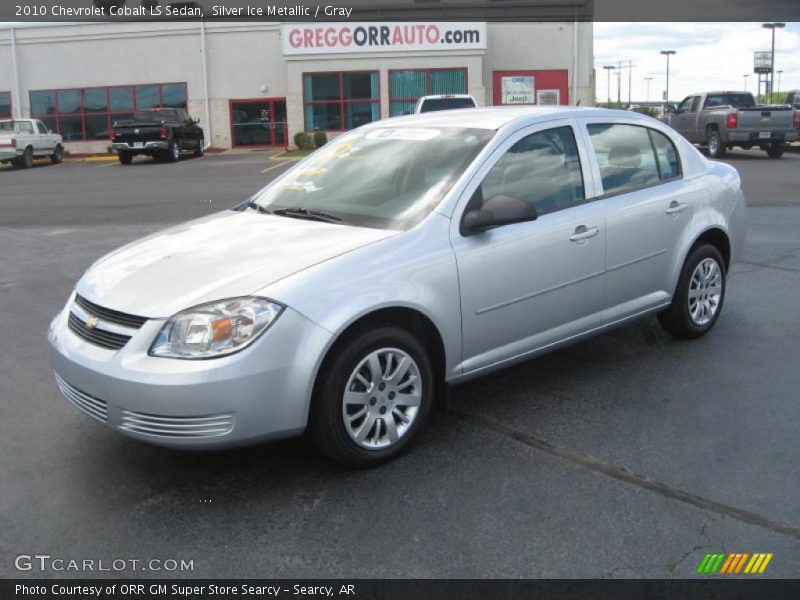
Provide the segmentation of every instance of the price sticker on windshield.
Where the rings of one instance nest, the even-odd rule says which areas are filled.
[[[397,128],[395,129],[378,129],[367,134],[366,139],[372,140],[383,139],[417,141],[426,141],[434,138],[440,135],[441,131],[436,129],[408,128]]]

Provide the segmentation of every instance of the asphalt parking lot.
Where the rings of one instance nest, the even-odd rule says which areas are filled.
[[[88,419],[59,396],[47,361],[46,328],[84,270],[105,251],[164,226],[226,208],[244,199],[288,166],[259,152],[186,159],[174,164],[69,161],[26,171],[0,168],[0,295],[2,350],[0,357],[0,440],[0,576],[79,576],[76,572],[16,572],[14,556],[38,553],[69,559],[193,559],[193,577],[692,577],[705,552],[774,552],[765,576],[800,578],[800,402],[800,349],[800,234],[800,153],[769,161],[758,151],[735,151],[726,160],[740,169],[752,209],[745,259],[733,269],[722,317],[711,335],[692,343],[673,341],[652,318],[503,372],[452,389],[451,412],[437,415],[413,452],[379,470],[346,471],[319,457],[302,439],[235,451],[195,454],[154,448],[125,438]],[[161,576],[164,572],[123,572],[121,576]]]

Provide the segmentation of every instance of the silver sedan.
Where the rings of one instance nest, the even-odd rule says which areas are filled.
[[[707,334],[721,314],[730,267],[742,250],[747,211],[737,171],[724,164],[709,161],[665,124],[633,112],[557,107],[448,111],[379,121],[341,136],[300,163],[239,206],[146,237],[102,257],[82,277],[49,331],[56,381],[64,396],[87,415],[130,437],[164,446],[201,449],[245,444],[307,433],[323,452],[345,464],[367,467],[396,456],[414,442],[446,385],[462,382],[634,320],[655,315],[667,331],[687,340]]]

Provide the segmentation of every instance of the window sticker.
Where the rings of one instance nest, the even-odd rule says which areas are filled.
[[[400,128],[396,129],[378,129],[367,134],[366,139],[374,140],[379,139],[405,140],[410,141],[426,141],[434,138],[440,135],[442,131],[435,129],[409,128]]]

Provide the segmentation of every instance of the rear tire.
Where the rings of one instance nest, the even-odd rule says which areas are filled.
[[[63,149],[61,145],[57,145],[53,153],[50,157],[52,164],[60,164],[63,159]]]
[[[707,139],[709,156],[713,158],[720,158],[725,155],[726,149],[725,145],[723,144],[718,130],[714,127],[709,127],[707,131]]]
[[[766,148],[766,152],[769,158],[780,158],[784,153],[785,149],[785,145],[781,143],[774,143]]]
[[[422,343],[413,335],[402,329],[386,325],[347,337],[338,342],[333,355],[326,360],[317,379],[309,415],[309,435],[319,450],[330,458],[347,466],[362,468],[374,466],[395,458],[408,449],[424,426],[433,405],[434,379],[432,364]]]
[[[173,139],[170,143],[169,148],[167,154],[167,159],[171,162],[178,162],[180,158],[180,148],[178,144],[177,140]]]
[[[702,244],[692,250],[684,263],[672,302],[666,310],[657,316],[662,327],[674,336],[681,339],[696,339],[706,334],[716,323],[723,306],[726,289],[726,278],[725,263],[719,250],[711,244]]]
[[[125,151],[119,151],[118,156],[119,162],[124,165],[130,165],[132,161],[133,156],[131,152]]]
[[[24,152],[23,155],[15,159],[11,162],[18,168],[28,169],[33,166],[33,153],[32,148],[28,147]]]

